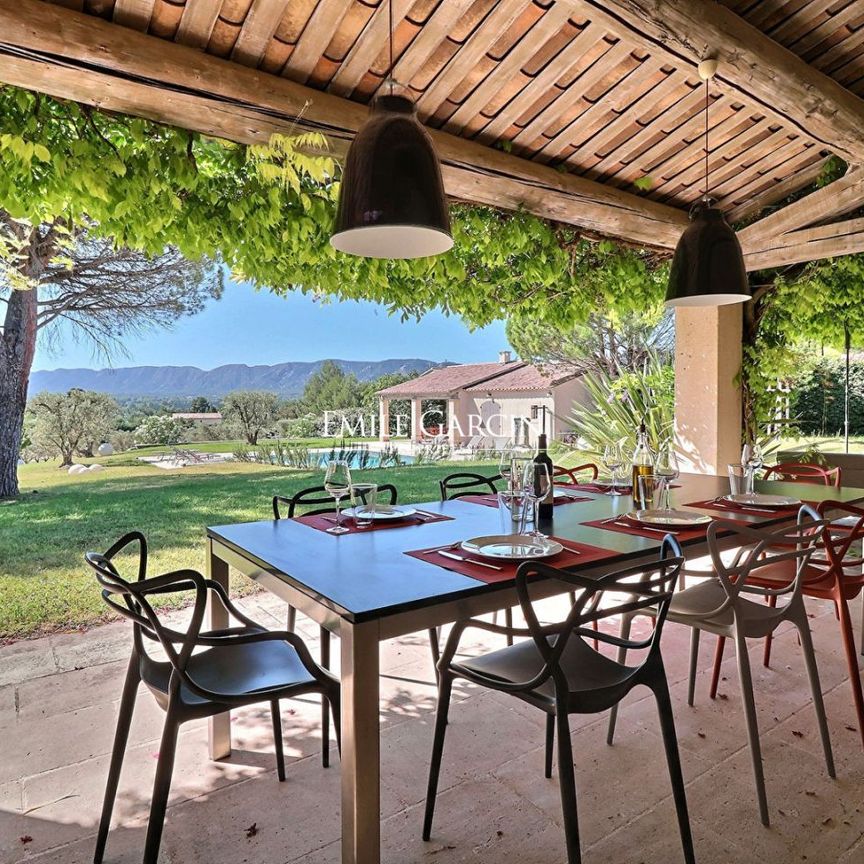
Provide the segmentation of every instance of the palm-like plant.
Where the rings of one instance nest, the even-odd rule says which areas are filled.
[[[663,363],[656,352],[652,352],[639,372],[621,370],[615,375],[605,372],[587,373],[582,380],[590,400],[584,404],[575,403],[571,419],[580,452],[599,461],[607,444],[618,442],[632,451],[640,422],[645,422],[651,446],[655,448],[674,433],[674,371],[671,365]]]

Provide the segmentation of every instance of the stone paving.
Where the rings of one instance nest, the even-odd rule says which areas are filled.
[[[720,698],[712,702],[706,694],[714,639],[704,639],[695,709],[685,705],[688,631],[668,624],[663,647],[670,680],[698,862],[705,864],[813,862],[817,864],[862,864],[864,854],[864,759],[836,623],[830,607],[809,601],[837,768],[837,780],[827,778],[796,636],[789,629],[777,637],[771,670],[761,666],[761,644],[751,650],[772,824],[768,829],[759,822],[732,650],[727,652]],[[463,684],[455,691],[432,842],[423,843],[420,834],[436,692],[425,633],[382,645],[382,833],[385,864],[431,861],[437,864],[561,864],[565,861],[557,780],[543,778],[543,716],[509,697]],[[0,647],[0,863],[90,864],[94,838],[130,638],[129,625],[120,623]],[[166,864],[339,864],[339,768],[334,746],[332,768],[320,767],[319,706],[311,699],[282,704],[288,781],[277,783],[268,706],[236,711],[233,757],[217,764],[206,758],[206,722],[190,723],[182,730],[160,861]],[[605,717],[572,718],[584,862],[588,864],[669,864],[682,860],[654,706],[647,692],[634,691],[622,707],[615,746],[605,745]],[[126,864],[140,862],[162,717],[151,696],[142,689],[138,702],[105,861]],[[267,626],[281,627],[285,609],[271,596],[257,593],[241,601],[247,612]],[[467,653],[500,646],[500,636],[465,646]],[[302,619],[298,626],[316,652],[315,627]],[[543,613],[550,619],[557,613],[552,600]]]

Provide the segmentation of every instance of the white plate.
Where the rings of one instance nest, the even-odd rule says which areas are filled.
[[[367,512],[365,505],[348,508],[342,511],[346,515],[355,519],[359,509],[363,517],[370,518],[374,521],[393,521],[408,518],[418,513],[415,508],[407,506],[388,505],[378,504],[375,508],[374,512]]]
[[[802,503],[800,499],[779,495],[757,493],[753,495],[725,495],[722,500],[744,507],[748,506],[774,508],[779,508],[781,509],[801,505]]]
[[[528,535],[491,535],[473,538],[462,542],[461,547],[464,551],[470,552],[487,558],[496,559],[517,560],[546,558],[557,554],[563,550],[563,545],[551,539],[541,542]]]
[[[558,499],[571,498],[579,496],[579,491],[571,487],[554,487],[554,498]]]
[[[654,509],[650,510],[639,510],[627,514],[630,520],[652,526],[689,527],[700,526],[711,522],[711,517],[690,511]]]

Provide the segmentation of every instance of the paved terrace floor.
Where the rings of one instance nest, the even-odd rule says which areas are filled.
[[[772,827],[759,824],[733,653],[728,650],[720,696],[714,703],[706,696],[714,639],[704,639],[695,709],[685,706],[688,631],[669,624],[664,642],[698,861],[704,864],[804,862],[854,864],[864,861],[864,756],[856,726],[836,622],[829,606],[811,602],[812,621],[838,773],[835,782],[826,776],[800,652],[793,632],[783,632],[775,643],[772,670],[761,667],[761,645],[753,644],[751,654],[762,735]],[[425,633],[382,645],[383,861],[393,864],[430,861],[436,864],[562,864],[564,855],[557,780],[543,778],[543,716],[514,700],[464,684],[456,690],[446,746],[433,841],[420,841],[424,789],[431,745],[435,690]],[[89,864],[129,644],[129,626],[121,623],[0,647],[0,861],[48,864]],[[267,705],[237,712],[232,759],[214,764],[206,758],[206,722],[190,723],[182,733],[160,860],[168,864],[339,864],[339,767],[320,768],[319,706],[310,702],[283,703],[288,781],[277,783]],[[605,744],[605,717],[572,718],[585,864],[670,864],[682,860],[655,711],[647,692],[634,691],[624,705],[614,748]],[[105,861],[126,864],[140,863],[162,717],[150,695],[141,690]],[[284,608],[270,596],[258,593],[242,601],[247,611],[267,626],[281,627]],[[314,643],[315,629],[305,620],[301,631]]]

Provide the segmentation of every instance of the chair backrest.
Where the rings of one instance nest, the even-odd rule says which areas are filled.
[[[796,483],[820,483],[826,486],[840,488],[842,480],[842,472],[840,467],[827,468],[823,466],[811,463],[780,463],[773,466],[766,467],[763,479],[768,480],[778,480]]]
[[[596,480],[599,474],[599,470],[597,465],[593,463],[585,463],[585,464],[570,468],[553,465],[553,479],[565,476],[569,478],[569,482],[576,484],[581,482],[585,482],[585,478],[580,479],[578,475],[585,472],[590,472],[590,481]]]
[[[668,535],[663,540],[658,560],[617,570],[596,578],[589,578],[550,566],[538,561],[524,562],[517,571],[516,587],[520,605],[530,634],[543,660],[542,667],[528,680],[504,683],[486,681],[481,673],[460,666],[461,674],[470,679],[513,693],[526,693],[543,686],[551,677],[559,693],[567,691],[567,680],[559,662],[570,639],[581,638],[589,644],[594,640],[634,650],[647,649],[647,653],[641,663],[631,668],[634,675],[646,663],[654,659],[659,650],[663,626],[684,560],[678,542]],[[579,591],[565,620],[549,624],[541,624],[537,616],[531,595],[531,585],[537,578],[561,580]],[[649,610],[654,610],[654,629],[645,639],[622,638],[588,628],[588,624],[607,618]],[[600,608],[600,601],[606,591],[625,595],[625,599]]]
[[[315,663],[301,637],[293,632],[268,632],[246,616],[231,603],[224,587],[191,569],[181,569],[144,579],[144,566],[139,566],[138,580],[130,582],[121,576],[112,560],[119,551],[133,542],[138,542],[142,551],[146,549],[146,542],[140,532],[133,532],[121,538],[104,553],[85,552],[85,561],[94,571],[102,589],[101,596],[109,607],[133,623],[133,636],[137,658],[143,668],[164,665],[164,661],[155,660],[145,651],[142,636],[160,643],[172,668],[168,689],[172,694],[183,684],[202,698],[225,703],[245,704],[247,694],[222,693],[203,687],[191,678],[187,670],[191,656],[196,648],[218,647],[277,639],[291,644],[304,667],[318,681],[330,675]],[[185,630],[179,631],[164,625],[148,597],[184,593],[193,592],[192,613]],[[209,593],[214,593],[213,602],[221,602],[224,607],[242,626],[201,633]],[[145,551],[140,560],[147,561]],[[262,689],[262,700],[267,697]]]
[[[500,473],[489,477],[473,472],[459,472],[449,475],[439,481],[441,501],[451,500],[468,495],[494,493],[498,492],[495,482],[502,479]]]
[[[835,501],[822,501],[816,509],[826,522],[822,533],[821,544],[824,548],[829,562],[829,570],[826,576],[830,575],[848,589],[854,587],[853,595],[864,586],[864,526],[864,508],[843,502]]]
[[[326,505],[305,512],[305,515],[325,514],[335,512],[335,500],[325,489],[323,485],[304,489],[290,497],[280,496],[273,496],[272,503],[273,515],[275,520],[282,518],[279,504],[287,505],[287,518],[293,518],[298,507],[303,506]],[[395,485],[387,483],[378,486],[378,493],[389,496],[389,503],[394,506],[397,502],[398,494]],[[361,496],[365,504],[365,496]]]
[[[207,582],[201,574],[191,569],[183,569],[147,578],[143,567],[139,566],[138,578],[134,581],[123,579],[113,561],[119,551],[136,541],[142,550],[146,549],[146,542],[140,532],[133,532],[122,537],[104,553],[85,552],[85,561],[94,571],[102,589],[101,594],[104,601],[112,610],[133,622],[135,647],[142,658],[147,658],[141,636],[160,643],[171,665],[183,678],[190,657],[197,643],[207,603]],[[190,591],[194,592],[191,617],[185,632],[180,632],[165,626],[148,600],[148,596],[185,593]]]
[[[716,520],[708,527],[707,542],[714,569],[727,595],[726,600],[711,615],[719,614],[735,604],[741,594],[755,594],[764,597],[786,597],[787,605],[800,596],[803,572],[821,537],[826,522],[811,507],[804,505],[800,509],[795,525],[773,529],[761,529],[740,523]],[[774,581],[775,587],[768,588],[750,581],[751,576],[760,577],[760,571],[776,573],[778,564],[793,565],[794,577],[787,583]],[[722,549],[731,546],[738,548],[730,563],[723,560]],[[722,547],[718,536],[721,531],[724,535]]]

